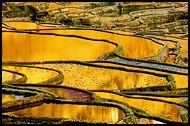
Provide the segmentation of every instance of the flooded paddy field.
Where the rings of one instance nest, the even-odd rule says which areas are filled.
[[[179,34],[160,34],[153,32],[143,31],[134,31],[125,27],[120,24],[122,21],[127,26],[125,18],[130,22],[134,21],[140,15],[148,15],[144,8],[149,9],[156,7],[159,11],[164,8],[170,9],[173,7],[185,12],[185,4],[176,3],[172,4],[172,2],[150,4],[150,2],[123,2],[118,5],[117,2],[111,3],[97,2],[96,4],[85,2],[60,2],[50,3],[46,2],[44,10],[51,14],[58,15],[64,13],[74,17],[77,12],[87,13],[87,17],[91,18],[95,15],[100,15],[100,21],[105,23],[107,19],[120,29],[112,28],[112,29],[73,27],[64,24],[66,20],[61,23],[34,22],[18,21],[3,21],[2,26],[2,118],[3,124],[111,124],[179,124],[184,124],[188,122],[188,37],[180,37]],[[28,5],[38,8],[42,5],[38,2],[17,2],[16,5],[23,6]],[[123,8],[120,15],[116,16],[112,13],[110,7],[120,6]],[[102,6],[107,8],[106,15],[102,15],[100,10]],[[131,15],[128,11],[137,14],[135,18],[131,20]],[[129,7],[134,5],[139,9],[139,12],[135,9]],[[100,6],[99,10],[95,6]],[[182,32],[186,28],[181,28]],[[173,30],[168,27],[170,32]],[[145,19],[143,17],[140,21]]]

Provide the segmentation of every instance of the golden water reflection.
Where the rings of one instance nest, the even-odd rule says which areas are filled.
[[[56,69],[61,71],[62,72],[64,76],[64,80],[62,84],[60,85],[70,86],[83,89],[91,89],[89,90],[98,89],[102,89],[106,90],[131,88],[138,87],[148,86],[163,85],[167,83],[167,82],[166,78],[162,77],[158,77],[150,74],[139,73],[131,72],[127,72],[119,70],[108,69],[92,67],[82,65],[72,64],[45,64],[41,65],[36,65],[34,66],[39,66]]]
[[[14,33],[2,32],[2,61],[34,61],[57,60],[95,60],[103,53],[114,50],[116,46],[102,42],[98,42],[75,38],[67,37],[62,37],[46,35],[34,35],[22,33]],[[55,64],[47,65],[35,65],[38,66],[53,68],[62,71],[65,78],[62,84],[63,85],[71,86],[84,89],[119,89],[166,84],[167,82],[165,78],[158,77],[141,73],[127,72],[116,70],[103,69],[73,64]],[[77,105],[65,105],[45,104],[41,106],[14,112],[19,115],[25,115],[29,114],[43,116],[47,116],[62,117],[76,119],[83,119],[91,121],[104,121],[115,122],[122,118],[123,116],[122,112],[116,108],[99,106]],[[162,46],[155,43],[150,40],[137,37],[125,36],[117,35],[113,34],[87,30],[47,30],[39,32],[49,32],[63,34],[72,34],[79,35],[91,38],[102,39],[107,39],[121,44],[124,48],[125,53],[124,56],[131,58],[139,58],[154,55]],[[108,93],[96,93],[96,94],[106,98],[115,99],[128,103],[128,104],[144,110],[153,115],[160,116],[173,120],[181,121],[179,108],[174,105],[155,101],[151,101],[139,99],[133,99],[115,95]],[[49,72],[45,70],[36,69],[21,67],[13,67],[3,66],[3,68],[23,73],[27,75],[28,79],[27,83],[35,83],[47,80],[55,76],[54,72]],[[188,87],[188,76],[174,74],[170,74],[174,76],[176,82],[177,88],[184,87]],[[8,24],[14,27],[27,29],[29,28],[34,29],[45,28],[44,26],[40,26],[33,23],[15,23],[9,22]],[[188,56],[187,50],[188,45],[187,41],[181,41],[183,48],[181,54],[184,56]],[[15,99],[8,96],[2,96],[3,101]],[[13,78],[13,74],[6,77],[2,74],[3,79]],[[174,44],[168,42],[164,42],[173,48]],[[58,91],[61,95],[65,96],[67,94]],[[168,62],[172,62],[172,59],[168,59]],[[156,72],[160,74],[165,72]],[[153,71],[152,69],[147,71]]]
[[[116,108],[112,107],[108,107],[91,105],[82,105],[64,104],[55,104],[49,103],[51,104],[46,104],[44,103],[43,105],[31,108],[28,108],[26,109],[13,112],[8,112],[8,114],[13,114],[19,116],[28,115],[32,115],[46,117],[60,117],[74,119],[80,120],[97,121],[105,121],[115,123],[119,120],[124,117],[124,113],[120,110]]]
[[[10,81],[23,77],[21,75],[15,74],[10,72],[4,71],[2,71],[2,82],[9,81]]]
[[[167,81],[165,77],[160,77],[149,74],[142,73],[128,72],[123,71],[119,70],[107,69],[92,67],[82,65],[72,64],[39,64],[34,66],[52,68],[58,70],[59,70],[63,73],[64,77],[64,82],[60,85],[70,86],[83,89],[92,89],[90,90],[97,89],[111,90],[114,89],[125,89],[137,87],[151,86],[155,86],[167,84]],[[22,73],[26,75],[28,79],[27,83],[35,83],[47,80],[54,77],[59,74],[57,72],[43,69],[13,66],[3,66],[3,68]]]
[[[163,39],[167,39],[172,40],[179,42],[179,44],[183,47],[181,48],[180,49],[180,54],[184,59],[184,57],[188,57],[188,37],[187,40],[185,40],[177,38],[167,37],[161,36],[157,36],[149,35],[151,38],[151,36]],[[174,48],[176,44],[176,43],[168,41],[158,40],[161,42],[167,44],[169,48]]]
[[[174,78],[175,79],[176,87],[179,88],[188,88],[188,76],[180,75],[175,74],[171,74]]]
[[[114,34],[112,34],[104,32],[89,30],[43,30],[39,32],[51,33],[64,34],[73,34],[86,37],[97,39],[104,39],[112,41],[117,43],[121,45],[124,49],[124,57],[132,58],[136,58],[137,59],[149,56],[151,56],[157,53],[160,48],[163,47],[163,46],[156,43],[148,39],[137,37],[129,36],[125,36]]]
[[[112,107],[99,106],[91,105],[83,105],[65,104],[55,104],[49,103],[51,104],[45,104],[38,106],[21,110],[16,111],[12,112],[8,112],[8,114],[13,114],[19,116],[29,115],[33,115],[47,117],[60,117],[74,119],[80,120],[97,121],[105,121],[115,123],[124,117],[124,113],[120,110],[118,108]],[[14,96],[2,94],[2,103],[8,101],[17,100],[15,99],[19,99],[23,96]]]
[[[48,28],[42,25],[37,25],[36,23],[28,22],[15,22],[17,23],[13,22],[5,22],[3,23],[7,24],[12,27],[19,29],[39,29]]]
[[[166,59],[166,63],[173,64],[175,60],[176,56],[177,55],[171,55]]]
[[[5,102],[15,100],[21,98],[19,97],[24,97],[22,96],[16,96],[4,94],[2,94],[2,103]]]
[[[48,4],[49,6],[48,10],[50,10],[56,8],[65,7],[63,5],[59,5],[53,2],[49,2]]]
[[[86,2],[72,2],[67,5],[69,7],[77,7],[83,4],[88,3]]]
[[[179,107],[178,107],[175,105],[162,102],[146,100],[142,99],[138,99],[128,98],[114,94],[110,93],[98,92],[93,92],[97,95],[104,98],[113,99],[121,101],[126,103],[130,105],[138,108],[143,110],[152,115],[156,116],[160,116],[168,119],[177,121],[181,121],[180,115],[181,115]]]
[[[110,66],[123,67],[127,69],[135,70],[139,70],[153,72],[161,74],[165,74],[172,75],[174,78],[176,87],[179,88],[187,88],[188,86],[188,77],[187,75],[183,75],[175,74],[168,72],[157,71],[155,70],[142,68],[134,67],[120,65],[109,63],[94,63],[98,65]],[[182,71],[180,69],[176,69],[176,72],[181,72],[188,73],[188,70]],[[144,85],[142,82],[142,86],[146,86],[145,82]],[[159,81],[158,82],[159,84]]]
[[[37,61],[58,60],[95,60],[101,55],[106,52],[115,50],[115,45],[109,44],[110,43],[92,41],[71,37],[67,37],[48,35],[38,35],[23,33],[7,33],[3,32],[2,35],[2,61]]]
[[[34,68],[28,67],[10,66],[2,66],[2,68],[13,71],[25,74],[27,77],[27,83],[38,83],[44,81],[45,81],[58,75],[58,73],[54,71],[43,69]],[[3,79],[11,78],[14,79],[14,75],[9,75],[11,76],[7,76]]]
[[[138,37],[128,36],[116,35],[115,33],[114,35],[109,33],[97,31],[89,30],[43,30],[39,32],[48,33],[67,34],[72,34],[86,37],[90,38],[99,39],[106,39],[120,44],[124,49],[124,56],[130,58],[137,58],[137,59],[149,56],[151,56],[157,53],[160,48],[163,47],[163,46],[156,43],[148,39]],[[62,46],[58,44],[60,40],[59,37],[55,37],[45,36],[46,40],[43,40],[44,36],[40,36],[42,37],[37,40],[38,39],[34,39],[36,35],[29,35],[23,34],[21,35],[15,35],[12,37],[11,38],[18,36],[19,38],[21,37],[25,38],[26,35],[28,39],[29,38],[34,38],[29,40],[32,41],[38,41],[42,40],[47,42],[47,44],[50,40],[52,42],[56,41],[56,45]],[[24,27],[21,23],[17,25],[17,23],[11,22],[7,22],[5,23],[9,24],[14,27],[23,28],[29,28],[33,29],[35,28],[39,29],[41,27],[43,28],[43,26],[39,26],[37,24],[33,23],[23,22],[25,23]],[[98,53],[101,49],[98,49],[102,47],[97,47],[95,46],[95,42],[89,41],[90,42],[94,44],[92,45],[91,43],[91,47],[92,46],[96,47],[96,49],[97,50],[86,51],[84,52],[85,49],[81,49],[84,51],[80,51],[84,54],[87,54],[92,52],[95,51],[94,53]],[[76,45],[76,43],[72,43],[77,39],[75,38],[69,38],[69,40],[65,38],[64,37],[64,42],[69,41],[70,43],[70,48],[72,45]],[[3,37],[2,41],[6,41],[3,38],[7,36],[10,37],[8,33],[3,33]],[[80,45],[78,44],[77,43],[78,48],[82,48]],[[64,47],[64,49],[69,49],[68,47]],[[66,53],[62,55],[70,55]],[[78,41],[85,41],[83,40],[77,40]],[[22,41],[18,39],[17,41]],[[76,51],[76,53],[80,53],[77,51]],[[83,43],[82,45],[84,46],[84,42]],[[10,34],[14,34],[16,33],[12,33]],[[78,49],[74,49],[72,50],[76,50]],[[60,54],[60,51],[59,53],[56,54]],[[60,57],[59,61],[61,59]]]

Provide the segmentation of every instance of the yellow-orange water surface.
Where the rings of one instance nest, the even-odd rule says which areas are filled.
[[[22,2],[26,5],[34,5],[38,3],[39,2]]]
[[[21,75],[15,74],[10,72],[4,71],[2,71],[2,82],[5,82],[14,80],[22,77]]]
[[[34,65],[37,66],[41,66],[60,70],[63,74],[64,76],[64,80],[62,84],[63,85],[75,87],[83,89],[92,89],[90,90],[97,89],[111,90],[114,89],[132,88],[136,87],[162,85],[166,84],[167,82],[166,78],[162,77],[155,76],[150,74],[140,73],[120,71],[120,70],[107,69],[92,67],[82,65],[72,64],[44,64],[42,65]]]
[[[14,96],[5,94],[2,94],[2,103],[5,102],[6,102],[18,99],[19,97]],[[19,96],[22,97],[24,96]]]
[[[91,105],[82,105],[64,104],[65,105],[59,104],[43,104],[43,105],[35,107],[12,112],[8,112],[8,114],[13,114],[18,116],[29,115],[33,115],[45,117],[59,117],[73,119],[81,120],[96,121],[105,121],[115,123],[119,120],[124,117],[124,113],[120,110],[116,108],[112,107],[108,107]]]
[[[108,63],[94,63],[98,65],[111,66],[123,67],[127,69],[135,70],[139,70],[153,72],[163,74],[172,75],[174,78],[176,87],[179,88],[187,88],[188,86],[188,76],[186,75],[174,74],[169,72],[165,72],[159,71],[148,69],[135,67],[125,66],[119,65]],[[149,82],[150,85],[147,84],[149,83],[145,83],[148,81],[141,81],[142,83],[141,87],[142,86],[150,86],[153,81],[152,80],[150,84]],[[188,71],[189,70],[181,71],[180,69],[176,69],[176,72],[182,72],[187,73]],[[139,75],[138,78],[140,78],[144,76],[147,76],[149,78],[150,76],[143,74],[141,75]],[[132,81],[136,80],[134,76],[138,74],[133,73],[135,74],[132,75],[134,75]],[[157,83],[160,81],[155,82]],[[158,78],[162,79],[159,77],[158,77]],[[145,80],[147,80],[146,78]],[[116,83],[118,83],[117,81]],[[164,84],[164,81],[163,82]]]
[[[159,36],[155,36],[151,35],[151,36],[156,37],[163,39],[173,40],[179,42],[179,44],[183,47],[181,48],[180,49],[180,54],[184,59],[184,57],[188,57],[188,38],[184,39],[186,40],[182,39],[169,37]],[[176,43],[168,41],[160,40],[159,41],[166,44],[167,44],[169,48],[174,48],[176,44]],[[175,35],[176,34],[172,35],[175,36]]]
[[[45,81],[58,75],[58,73],[54,71],[44,69],[40,69],[27,67],[11,66],[2,66],[2,68],[13,71],[25,74],[27,77],[27,83],[38,83],[44,81]],[[10,75],[8,76],[7,76],[3,79],[7,79],[10,78],[14,79],[14,75]]]
[[[16,22],[18,23],[12,22],[5,22],[3,23],[10,25],[8,26],[14,27],[18,29],[39,29],[48,28],[42,25],[37,25],[36,23],[26,22]]]
[[[126,103],[137,108],[139,108],[143,110],[152,115],[159,116],[172,120],[179,121],[181,121],[180,114],[181,116],[180,112],[180,109],[175,105],[170,104],[162,102],[146,100],[142,99],[138,99],[128,98],[114,94],[110,93],[99,92],[95,92],[95,94],[101,97],[105,98],[118,100]],[[168,97],[167,99],[169,99]]]
[[[18,116],[29,115],[33,115],[45,117],[61,117],[65,118],[81,120],[96,121],[105,121],[115,123],[119,120],[124,117],[124,113],[120,110],[114,107],[97,106],[93,105],[81,105],[63,104],[46,104],[44,103],[43,105],[31,108],[27,108],[25,109],[12,112],[8,112],[7,114],[13,114]],[[9,95],[2,95],[2,103],[4,102],[18,99],[18,97]]]
[[[108,33],[96,31],[90,30],[58,30],[44,31],[44,30],[40,32],[48,32],[60,34],[73,34],[82,36],[97,39],[106,39],[120,44],[124,49],[124,56],[130,58],[135,58],[137,59],[148,56],[151,56],[157,53],[158,51],[162,46],[162,45],[157,44],[150,40],[138,37],[128,36],[116,35]]]
[[[49,4],[49,8],[47,9],[52,9],[62,7],[64,6],[60,5],[59,5],[53,2],[49,2],[51,3],[47,3]]]
[[[39,32],[44,32],[62,34],[72,34],[86,37],[90,38],[99,39],[106,39],[120,44],[124,49],[124,56],[130,58],[136,58],[138,59],[144,57],[151,56],[157,53],[158,51],[162,46],[148,39],[140,38],[141,37],[125,36],[119,35],[96,31],[90,30],[43,30]],[[49,40],[53,41],[57,43],[56,45],[59,44],[59,37],[56,37],[56,41],[48,38],[46,36],[46,41]],[[23,37],[28,36],[30,36],[35,39],[37,37],[32,37],[35,35],[24,35],[22,34]],[[31,27],[35,28],[38,26],[34,26],[37,24],[31,24],[30,22]],[[21,25],[16,26],[16,22],[14,25],[12,24],[14,27],[20,27]],[[72,41],[70,40],[72,42],[76,39],[72,37]],[[89,53],[93,51],[94,50],[90,51],[89,52]],[[2,35],[5,36],[9,36],[7,35]],[[6,34],[8,33],[4,33],[2,34]],[[97,53],[100,51],[98,50],[99,51],[95,53]],[[4,40],[5,39],[1,40],[4,41]],[[32,40],[33,39],[29,40],[32,41]],[[80,48],[80,47],[81,46],[77,47]],[[20,34],[19,37],[21,36]],[[43,38],[42,36],[41,39]],[[7,24],[9,24],[8,22]],[[18,39],[17,41],[19,41]],[[37,41],[36,39],[35,41]],[[83,43],[82,45],[84,45]],[[87,53],[86,51],[85,53]]]
[[[22,33],[2,32],[2,61],[36,61],[59,60],[95,60],[103,53],[114,50],[115,46],[107,43],[81,39],[80,38],[45,35],[41,35]],[[105,69],[73,64],[44,64],[35,66],[47,67],[59,70],[64,74],[64,82],[61,84],[84,89],[119,89],[166,84],[167,82],[165,78],[142,73],[128,72],[117,70]],[[83,119],[91,121],[106,121],[115,123],[116,122],[123,117],[123,113],[119,109],[111,107],[80,105],[74,105],[66,104],[62,105],[54,104],[43,104],[43,105],[36,107],[13,112],[10,114],[21,115],[27,115],[50,116],[77,119]],[[140,58],[154,55],[162,46],[155,43],[150,40],[142,38],[129,36],[124,36],[97,31],[87,30],[43,30],[42,32],[48,32],[62,34],[73,34],[98,39],[106,39],[118,43],[124,47],[125,57],[134,58]],[[138,99],[127,98],[113,94],[96,92],[96,94],[101,97],[119,100],[127,103],[130,105],[144,110],[150,114],[163,117],[172,120],[181,121],[179,108],[177,106],[170,104],[161,102]],[[56,72],[32,68],[9,66],[3,66],[3,68],[26,74],[28,78],[27,83],[37,83],[51,78],[58,74]],[[33,29],[46,28],[43,26],[39,26],[33,23],[15,23],[9,22],[8,24],[14,27],[26,29]],[[176,82],[177,88],[184,87],[188,87],[188,76],[174,74],[170,74],[174,76]],[[182,44],[185,48],[182,52],[183,57],[187,55],[188,45],[187,41],[183,41]],[[8,101],[15,98],[11,96],[2,96],[2,102]],[[12,74],[4,78],[5,72],[2,79],[14,78]],[[173,47],[173,44],[169,45]]]
[[[72,3],[68,4],[68,7],[76,7],[83,4],[88,3],[86,2],[70,2]]]
[[[111,44],[100,41],[100,42],[95,41],[91,41],[83,39],[71,37],[56,36],[50,35],[41,35],[22,33],[13,33],[3,32],[2,35],[2,60],[5,61],[37,61],[58,60],[95,60],[101,55],[106,52],[114,50],[116,46]]]

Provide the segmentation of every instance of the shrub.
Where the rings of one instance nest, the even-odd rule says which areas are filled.
[[[74,24],[72,20],[73,19],[64,19],[63,17],[60,21],[60,23],[62,23],[66,25],[73,25]]]

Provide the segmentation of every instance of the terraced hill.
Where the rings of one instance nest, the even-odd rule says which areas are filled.
[[[24,2],[19,4],[7,3],[3,3],[3,13],[4,21],[9,20],[15,20],[16,17],[21,20],[23,20],[24,16],[26,20],[32,20],[44,22],[61,23],[66,25],[86,27],[97,27],[107,29],[114,29],[131,30],[147,32],[157,32],[170,33],[168,32],[188,33],[188,7],[187,3],[183,2],[165,2],[160,3],[156,2],[149,3],[143,2],[129,3],[131,2],[80,2],[77,4],[71,4],[72,2],[59,3],[37,2],[30,5],[26,4],[29,2]],[[12,18],[14,19],[6,19],[6,17]],[[31,19],[26,17],[30,15]],[[108,18],[112,16],[114,18]],[[124,14],[126,16],[123,18]]]
[[[2,9],[2,81],[2,120],[3,124],[108,124],[112,123],[117,124],[155,124],[160,123],[175,124],[183,124],[188,123],[188,18],[188,8],[187,3],[175,2],[67,2],[2,2]]]

